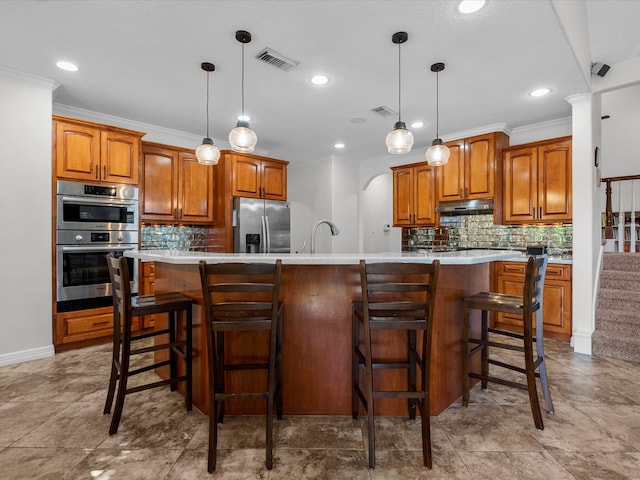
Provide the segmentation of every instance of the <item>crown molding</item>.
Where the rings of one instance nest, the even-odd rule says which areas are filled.
[[[0,67],[0,78],[3,78],[15,81],[21,83],[46,89],[52,91],[58,88],[60,84],[53,80],[29,74]]]

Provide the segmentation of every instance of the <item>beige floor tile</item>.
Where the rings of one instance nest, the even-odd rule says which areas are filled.
[[[103,480],[137,480],[164,479],[180,454],[182,450],[155,449],[98,449],[91,452],[70,471],[64,476],[62,480],[83,480],[88,479]]]
[[[8,446],[36,429],[65,408],[68,405],[61,403],[44,403],[46,404],[34,403],[5,402],[0,404],[0,446]]]
[[[278,425],[276,444],[279,448],[310,449],[363,449],[364,443],[361,425],[359,420],[354,420],[350,417],[338,417],[316,416],[298,417],[294,418],[286,416]]]
[[[564,480],[573,480],[574,478],[555,458],[545,451],[529,452],[490,452],[461,452],[460,454],[464,463],[473,474],[472,479],[477,480],[493,480],[498,479],[521,480],[539,480],[543,479]]]
[[[605,408],[590,406],[579,406],[575,408],[581,412],[600,427],[607,431],[616,437],[621,439],[632,447],[634,451],[640,452],[640,405],[613,405]]]
[[[466,408],[456,408],[450,407],[438,416],[437,418],[456,451],[531,451],[542,450],[543,448],[533,435],[534,427],[521,425],[503,406],[478,404],[470,405]]]
[[[15,447],[43,447],[94,448],[108,438],[108,428],[110,417],[102,414],[102,405],[91,403],[76,402],[69,405],[14,444]]]
[[[409,479],[450,480],[467,480],[472,478],[469,471],[462,461],[459,454],[455,452],[434,452],[432,469],[427,469],[423,463],[422,451],[378,451],[376,455],[376,468],[369,472],[371,480],[405,480]]]
[[[341,449],[278,449],[274,454],[274,466],[268,475],[268,480],[331,480],[338,479],[365,480],[369,479],[368,460],[363,450]]]
[[[544,419],[545,427],[542,431],[535,429],[529,406],[504,406],[505,410],[509,411],[512,417],[530,431],[537,441],[547,450],[552,452],[558,450],[565,451],[600,452],[631,451],[635,450],[627,442],[607,429],[599,425],[588,416],[580,411],[579,407],[560,405],[555,408],[556,413],[551,416],[547,415]]]
[[[553,452],[552,454],[573,476],[577,480],[640,480],[640,453],[636,452],[589,453],[575,452]]]
[[[89,454],[90,450],[62,448],[38,448],[6,448],[0,452],[0,478],[14,480],[59,480],[85,457]]]

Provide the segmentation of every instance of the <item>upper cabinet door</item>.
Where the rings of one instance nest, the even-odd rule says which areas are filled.
[[[264,160],[262,162],[261,182],[262,190],[262,198],[276,200],[286,200],[287,196],[287,171],[286,164],[279,162]]]
[[[544,221],[555,222],[572,221],[572,146],[570,140],[542,146],[538,148],[538,175],[539,179],[538,196],[539,219]]]
[[[436,205],[435,182],[435,167],[431,167],[427,165],[418,166],[413,168],[414,184],[414,204],[415,216],[414,221],[416,225],[435,225],[436,221],[436,214],[435,209]]]
[[[101,180],[110,182],[123,183],[138,184],[138,174],[140,141],[138,137],[110,131],[103,131],[101,135]]]
[[[142,166],[143,178],[140,211],[142,220],[174,222],[177,218],[178,177],[178,151],[143,144]]]
[[[470,138],[465,140],[465,169],[464,198],[472,199],[487,198],[494,198],[494,193],[496,160],[495,155],[495,138],[493,134],[489,134]]]
[[[179,157],[179,188],[178,217],[180,221],[195,223],[210,223],[214,221],[214,202],[213,198],[214,186],[214,167],[200,164],[198,163],[195,153],[180,152]]]
[[[439,201],[452,201],[464,199],[465,167],[465,139],[445,143],[450,151],[450,156],[447,164],[438,167],[438,195]]]
[[[54,120],[55,144],[56,176],[60,178],[64,178],[93,181],[99,180],[100,156],[100,129],[84,125]]]
[[[260,190],[261,182],[260,178],[261,172],[261,161],[252,157],[236,154],[232,154],[232,195],[239,197],[260,198]]]
[[[409,167],[393,169],[393,222],[395,226],[408,226],[413,224],[413,193],[414,187],[413,168]]]
[[[505,222],[518,223],[526,223],[536,220],[537,194],[537,149],[533,147],[525,147],[520,149],[508,150],[504,156],[504,172],[505,192],[503,209]]]

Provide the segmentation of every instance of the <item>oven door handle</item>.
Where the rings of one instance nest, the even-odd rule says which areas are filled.
[[[76,197],[62,196],[61,199],[63,203],[70,203],[86,205],[95,205],[97,204],[107,206],[131,206],[135,205],[136,201],[131,200],[106,199],[90,197],[92,198]]]
[[[97,252],[102,251],[111,252],[127,250],[134,250],[138,247],[136,246],[127,247],[121,246],[65,246],[63,245],[58,247],[62,249],[62,252]]]

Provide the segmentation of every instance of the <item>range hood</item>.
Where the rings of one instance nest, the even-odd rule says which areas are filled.
[[[493,199],[475,199],[473,200],[465,200],[459,201],[443,202],[436,206],[436,212],[446,215],[485,214],[493,213]]]

